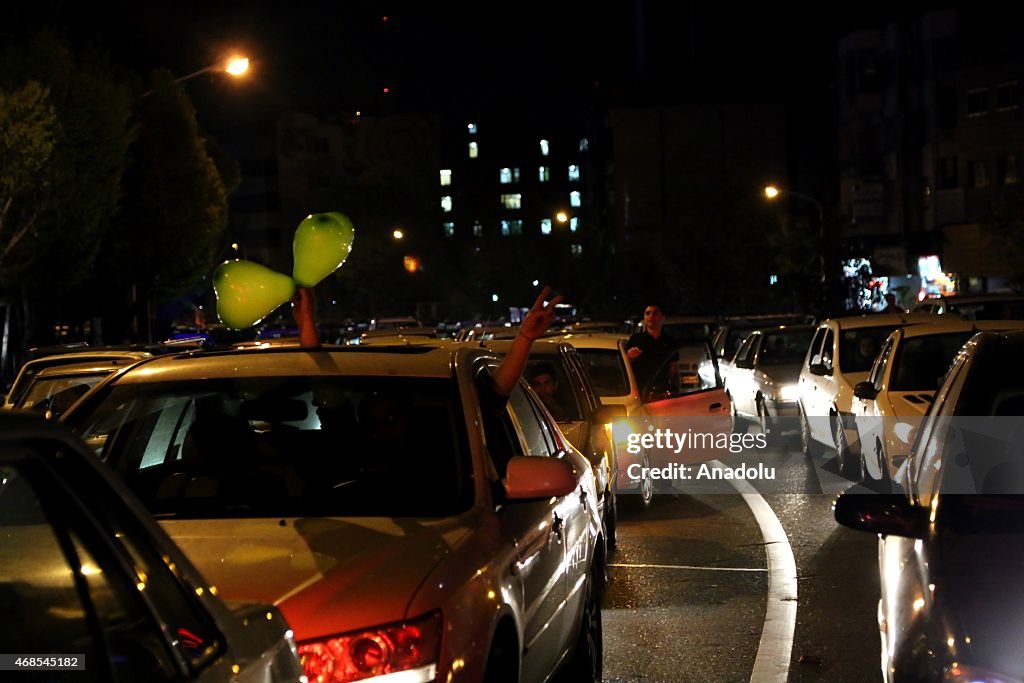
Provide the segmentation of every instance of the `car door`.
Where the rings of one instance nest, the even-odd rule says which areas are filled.
[[[802,395],[808,423],[812,437],[819,442],[830,446],[834,443],[829,415],[832,410],[833,389],[834,385],[835,331],[829,324],[822,327],[823,332],[820,346],[810,351],[806,373],[801,373]],[[810,370],[811,366],[819,366],[821,374],[816,374]]]
[[[720,374],[717,359],[707,344],[691,344],[679,347],[679,360],[668,358],[641,391],[641,395],[650,426],[680,434],[692,432],[732,435],[731,403]],[[726,453],[713,449],[702,448],[676,453],[671,449],[663,449],[659,452],[652,452],[653,464],[657,466],[673,462],[702,462],[722,456]],[[673,380],[673,363],[678,365],[679,383]],[[695,382],[687,380],[687,373],[696,378]]]
[[[734,409],[737,413],[749,416],[757,414],[754,398],[756,391],[754,373],[754,361],[761,337],[760,333],[752,333],[743,343],[733,360],[725,380],[728,388],[730,397],[734,404]]]
[[[504,533],[515,542],[516,556],[513,572],[521,582],[523,611],[522,620],[524,658],[522,680],[543,680],[553,670],[562,654],[567,615],[568,580],[566,570],[566,524],[568,513],[567,497],[530,501],[519,501],[503,504],[498,512]],[[520,383],[510,395],[499,419],[503,421],[513,454],[535,457],[552,457],[552,439],[549,425],[539,417],[524,386]],[[489,449],[493,451],[492,440],[504,438],[493,433],[487,433]],[[503,468],[499,467],[499,475],[504,476]]]

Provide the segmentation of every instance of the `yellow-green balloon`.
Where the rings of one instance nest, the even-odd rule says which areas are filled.
[[[252,262],[241,260],[226,261],[218,267],[212,279],[217,300],[218,317],[225,326],[234,329],[242,329],[253,326],[274,310],[289,300],[295,294],[295,282],[289,277]]]
[[[354,237],[354,227],[349,217],[337,212],[310,215],[302,221],[296,231],[293,242],[293,255],[294,259],[293,276],[298,286],[309,287],[314,286],[343,264],[351,250]]]

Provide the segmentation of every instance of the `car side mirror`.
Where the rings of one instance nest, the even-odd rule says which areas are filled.
[[[825,376],[829,374],[828,368],[822,363],[812,363],[809,367],[811,374],[818,376]]]
[[[867,400],[874,400],[879,393],[872,382],[868,381],[863,381],[854,386],[854,395],[859,398]]]
[[[746,359],[741,361],[739,360],[735,361],[733,365],[739,369],[753,369],[754,364],[752,359]]]
[[[591,421],[598,424],[609,424],[619,419],[627,417],[627,412],[625,406],[621,405],[605,405],[596,409],[593,413]]]
[[[923,539],[926,535],[929,525],[929,512],[926,508],[912,504],[905,495],[883,495],[844,493],[834,503],[833,510],[836,521],[847,527],[873,533]]]
[[[512,500],[528,500],[564,496],[574,491],[579,480],[572,467],[565,461],[549,457],[527,456],[514,456],[509,461],[503,483],[507,499]]]

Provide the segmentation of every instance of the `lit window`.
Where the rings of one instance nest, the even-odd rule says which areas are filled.
[[[578,191],[570,192],[570,207],[581,207],[581,193]]]
[[[501,194],[501,203],[504,208],[509,209],[521,209],[521,194],[516,193],[514,194]]]
[[[512,169],[512,181],[516,183],[520,182],[520,169],[517,167]]]
[[[522,235],[523,221],[519,219],[509,221],[510,229],[512,235]]]
[[[506,220],[502,220],[500,223],[501,236],[506,237],[510,235],[510,221]]]
[[[581,138],[579,142],[579,152],[587,152],[589,149],[589,142],[587,138]]]
[[[500,177],[500,184],[508,184],[512,182],[512,173],[510,168],[505,167],[500,169],[499,173]]]
[[[570,232],[576,232],[578,229],[579,220],[578,217],[572,217],[569,222]]]
[[[550,167],[546,166],[540,166],[539,169],[539,173],[538,177],[540,182],[546,182],[550,181]]]
[[[549,219],[543,219],[541,222],[541,231],[542,235],[547,235],[551,234],[552,230],[552,221]]]
[[[580,181],[580,171],[578,165],[573,164],[568,166],[568,177],[569,181]]]
[[[452,171],[449,169],[442,169],[440,172],[440,186],[450,186],[452,179]]]
[[[443,228],[445,237],[450,238],[454,236],[454,222],[443,222]]]
[[[475,142],[469,142],[469,158],[478,158],[478,144]]]
[[[474,237],[481,237],[483,231],[482,226],[479,221],[475,221],[473,225],[472,231]]]
[[[540,147],[542,156],[549,156],[549,141],[543,138],[540,142]]]
[[[452,211],[453,206],[452,197],[450,196],[442,196],[441,201],[441,207],[443,212],[447,213]]]
[[[571,244],[571,255],[578,256],[582,255],[582,245],[578,244]]]
[[[468,133],[472,135],[477,133],[478,132],[476,123],[468,123],[467,127]]]

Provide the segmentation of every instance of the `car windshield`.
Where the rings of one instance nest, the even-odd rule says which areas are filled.
[[[68,408],[90,389],[111,372],[102,371],[91,374],[79,374],[71,376],[38,377],[36,381],[30,386],[22,401],[14,405],[14,409],[23,409],[44,412],[48,409],[59,414]]]
[[[875,327],[861,328],[843,331],[839,344],[840,370],[845,373],[868,372],[872,365],[884,341],[897,326],[893,325]]]
[[[595,392],[602,397],[621,396],[630,394],[630,385],[622,355],[617,349],[577,349],[586,366]]]
[[[73,414],[71,427],[78,429],[156,515],[191,517],[262,516],[447,516],[467,509],[472,502],[472,480],[461,403],[451,380],[378,377],[273,377],[121,385],[109,388],[89,414]]]
[[[931,335],[906,339],[901,346],[895,359],[889,391],[933,391],[938,388],[957,351],[973,336],[973,332],[954,333]]]
[[[803,361],[814,334],[814,329],[801,330],[770,332],[765,335],[759,354],[759,365],[795,364]]]

